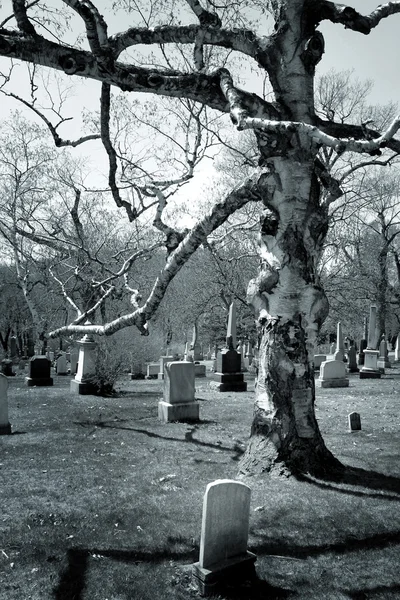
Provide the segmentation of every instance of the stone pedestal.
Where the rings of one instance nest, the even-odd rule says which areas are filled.
[[[195,401],[195,368],[194,363],[188,361],[166,362],[164,373],[165,374],[164,383],[164,399],[158,403],[158,419],[164,423],[176,421],[199,421],[199,403]]]
[[[378,366],[378,362],[379,350],[365,349],[364,352],[364,366],[360,370],[360,379],[369,378],[381,378],[381,372]]]
[[[214,381],[209,386],[222,392],[233,391],[238,392],[247,391],[247,384],[244,380],[244,375],[241,371],[241,354],[233,349],[223,349],[218,353],[215,377]]]
[[[53,386],[53,380],[50,375],[51,371],[51,363],[49,359],[45,356],[33,356],[29,362],[29,376],[25,378],[27,386]]]
[[[97,389],[91,379],[95,373],[96,357],[96,350],[97,344],[91,335],[86,335],[78,342],[79,346],[79,353],[77,371],[75,378],[70,383],[70,392],[82,395],[96,394]]]

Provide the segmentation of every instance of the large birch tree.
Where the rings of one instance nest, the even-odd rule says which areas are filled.
[[[137,27],[134,20],[139,2],[114,2],[113,6],[126,8],[128,29],[109,36],[107,19],[99,3],[88,0],[64,0],[58,3],[59,11],[79,16],[86,32],[86,48],[63,40],[63,28],[53,29],[54,17],[41,1],[14,0],[4,4],[10,7],[10,15],[3,20],[0,31],[0,55],[63,72],[67,76],[93,79],[101,83],[99,120],[102,141],[109,157],[109,185],[117,205],[126,210],[131,222],[137,217],[135,211],[120,195],[116,178],[117,158],[110,134],[110,108],[111,88],[172,98],[184,98],[218,112],[230,115],[231,125],[240,131],[253,130],[257,141],[258,168],[220,202],[189,231],[178,231],[163,221],[163,201],[161,196],[157,212],[158,224],[164,224],[168,258],[149,295],[133,312],[103,325],[67,327],[52,333],[89,331],[94,334],[109,335],[126,326],[137,325],[145,334],[148,321],[157,308],[169,283],[192,253],[235,211],[253,200],[263,206],[259,237],[260,268],[258,276],[250,282],[248,296],[254,307],[260,334],[260,364],[256,392],[255,410],[250,442],[242,463],[243,472],[260,472],[274,469],[317,473],[339,466],[322,439],[314,413],[314,378],[312,358],[316,334],[328,311],[327,300],[318,278],[317,265],[327,231],[329,204],[341,196],[340,186],[317,157],[321,148],[331,148],[340,154],[351,152],[375,156],[382,150],[399,153],[400,143],[395,137],[400,125],[400,116],[384,130],[375,130],[368,124],[349,124],[319,117],[314,110],[314,86],[315,68],[324,54],[324,38],[318,27],[325,19],[349,30],[349,35],[367,35],[384,19],[400,11],[400,2],[387,2],[365,16],[352,7],[325,0],[248,0],[239,4],[221,0],[217,3],[210,0],[166,0],[142,4],[148,23]],[[226,51],[242,56],[241,69],[248,63],[264,75],[271,88],[271,100],[241,88],[237,82],[241,74],[229,69],[225,59],[215,66],[216,58],[226,56]],[[139,48],[152,47],[156,54],[171,46],[178,49],[176,65],[170,53],[167,68],[156,59],[149,67],[132,57]],[[250,27],[248,17],[256,24],[267,11],[273,20],[272,33],[267,36]],[[211,63],[206,62],[211,50],[215,50]],[[60,146],[62,141],[56,132],[55,141]],[[192,52],[192,59],[187,58],[188,47]]]

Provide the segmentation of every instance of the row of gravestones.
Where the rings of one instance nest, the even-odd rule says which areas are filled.
[[[350,346],[347,352],[348,360],[348,370],[351,372],[359,372],[360,379],[371,378],[380,378],[387,368],[391,367],[388,355],[388,350],[385,336],[382,336],[378,351],[376,348],[377,344],[376,335],[376,306],[370,306],[370,312],[369,327],[366,334],[367,340],[363,339],[360,344],[359,361],[357,366],[356,350],[354,345]],[[344,352],[344,347],[341,323],[338,323],[337,334],[337,345],[333,360],[326,360],[326,355],[315,355],[314,360],[314,367],[320,370],[319,378],[316,381],[316,385],[320,387],[348,387],[349,383],[346,366],[343,361],[345,357]],[[395,360],[399,360],[398,351],[395,355]]]

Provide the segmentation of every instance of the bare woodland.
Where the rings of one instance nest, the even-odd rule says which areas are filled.
[[[312,361],[316,337],[329,311],[318,268],[333,207],[341,205],[347,176],[362,166],[390,164],[399,152],[400,115],[349,122],[325,102],[325,110],[316,110],[315,68],[324,55],[324,40],[318,25],[327,20],[348,30],[348,36],[368,35],[382,20],[400,12],[400,2],[387,2],[366,16],[353,8],[325,0],[250,0],[241,2],[196,0],[137,2],[120,0],[113,3],[114,11],[125,14],[126,29],[109,36],[107,19],[113,19],[112,9],[87,0],[64,0],[55,8],[39,0],[5,2],[0,32],[0,55],[8,60],[9,69],[3,71],[1,91],[33,111],[36,120],[47,127],[59,152],[100,140],[108,160],[107,184],[102,193],[110,193],[136,240],[112,265],[91,253],[81,225],[82,213],[98,203],[94,191],[83,206],[84,185],[76,175],[80,168],[62,162],[53,178],[62,183],[68,216],[74,227],[67,233],[62,221],[45,223],[37,206],[31,208],[38,226],[13,219],[11,193],[8,232],[73,257],[80,276],[80,306],[68,292],[62,267],[52,269],[69,305],[75,304],[75,318],[49,335],[90,333],[105,337],[134,324],[145,336],[149,321],[157,310],[171,281],[200,246],[212,248],[217,230],[224,225],[240,234],[240,218],[233,215],[254,205],[260,207],[258,275],[248,285],[248,301],[253,305],[258,328],[260,357],[251,439],[241,464],[242,472],[307,472],[318,474],[342,467],[324,444],[314,413],[315,388]],[[241,181],[209,208],[191,228],[179,227],[179,221],[168,210],[175,193],[193,178],[198,166],[217,142],[234,148],[245,167]],[[63,138],[59,133],[65,121],[61,102],[46,113],[36,100],[48,72],[59,72],[63,82],[85,78],[99,82],[99,110],[87,119],[85,131],[76,139]],[[167,113],[172,125],[169,136],[181,140],[178,154],[154,153],[152,167],[133,153],[139,121],[151,128],[151,135],[160,135]],[[166,260],[149,290],[132,288],[128,278],[134,264],[163,246]],[[100,322],[101,306],[122,288],[130,294],[132,310],[106,322]],[[15,66],[21,61],[28,64],[32,95],[23,98],[12,89]],[[265,95],[246,91],[239,81],[249,67],[255,69],[265,83]],[[140,234],[149,221],[156,231],[150,240]],[[91,236],[97,236],[94,223]]]

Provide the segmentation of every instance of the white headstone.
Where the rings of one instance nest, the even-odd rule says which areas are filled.
[[[369,323],[368,336],[367,349],[376,349],[377,345],[376,324],[376,316],[377,306],[370,306],[370,316]]]
[[[57,359],[56,363],[56,367],[57,375],[67,375],[67,362],[65,354],[63,354]]]
[[[399,362],[400,360],[400,332],[397,336],[396,340],[395,351],[395,362]]]
[[[194,402],[195,398],[195,365],[191,362],[178,361],[165,364],[164,395],[164,400],[167,402],[172,404],[188,402]]]
[[[349,387],[349,380],[347,377],[347,371],[344,363],[340,360],[329,360],[321,363],[320,370],[320,377],[316,380],[316,384],[320,387]]]
[[[202,527],[201,532],[199,567],[207,568],[227,559],[246,554],[247,550],[251,490],[246,484],[232,480],[217,480],[207,485],[203,503]]]

